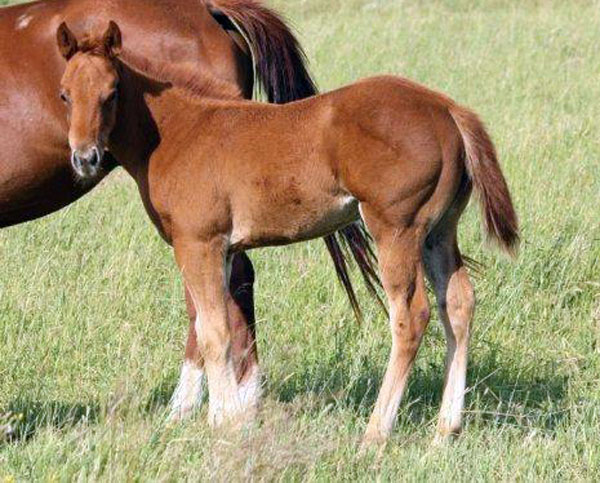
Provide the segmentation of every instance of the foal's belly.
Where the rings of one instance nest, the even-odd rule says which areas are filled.
[[[358,200],[348,195],[342,195],[336,197],[332,197],[325,203],[317,203],[304,200],[282,206],[265,206],[258,209],[254,208],[234,217],[231,239],[231,247],[233,251],[269,246],[284,245],[316,238],[330,234],[359,219]]]

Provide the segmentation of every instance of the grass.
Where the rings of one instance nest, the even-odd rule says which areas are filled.
[[[460,227],[462,251],[486,264],[484,272],[475,278],[478,301],[472,344],[464,434],[451,446],[431,448],[443,379],[444,337],[436,316],[429,326],[390,445],[381,455],[359,456],[357,447],[380,383],[390,344],[386,321],[364,294],[367,322],[357,327],[320,241],[251,253],[257,269],[257,307],[260,353],[267,376],[262,426],[233,439],[212,432],[205,426],[206,407],[192,421],[172,428],[164,423],[166,404],[177,378],[187,328],[181,285],[169,248],[160,241],[147,219],[131,180],[118,173],[82,201],[46,219],[1,231],[2,276],[0,282],[0,412],[21,413],[16,440],[0,445],[0,481],[93,479],[310,480],[599,480],[600,474],[600,230],[598,204],[600,197],[600,65],[596,48],[600,42],[600,4],[596,1],[429,0],[425,2],[393,0],[305,0],[294,2],[273,1],[297,26],[321,88],[327,90],[375,73],[399,73],[441,90],[481,113],[495,139],[522,223],[523,241],[520,259],[512,264],[485,246],[476,208],[471,206]]]

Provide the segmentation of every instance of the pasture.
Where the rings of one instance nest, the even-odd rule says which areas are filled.
[[[43,220],[0,231],[0,415],[8,412],[17,432],[12,441],[0,442],[0,480],[140,479],[361,480],[597,480],[600,476],[600,149],[599,1],[432,0],[425,2],[385,0],[269,1],[286,15],[297,28],[321,90],[328,90],[377,73],[398,73],[444,92],[482,115],[494,139],[523,226],[520,258],[512,263],[484,243],[476,204],[471,204],[459,230],[462,251],[484,265],[473,277],[478,301],[471,346],[464,434],[453,444],[431,447],[443,384],[444,335],[435,311],[417,360],[392,438],[384,452],[359,454],[358,447],[384,371],[390,345],[387,320],[361,289],[366,321],[357,325],[321,241],[251,253],[257,273],[256,302],[261,363],[266,376],[262,424],[236,437],[215,433],[206,426],[206,406],[190,421],[174,426],[166,424],[167,404],[178,378],[187,328],[182,285],[169,248],[159,238],[147,218],[134,185],[123,172],[115,172],[99,188],[74,205]]]

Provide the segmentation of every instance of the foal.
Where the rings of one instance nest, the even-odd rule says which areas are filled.
[[[432,280],[448,342],[446,381],[438,429],[441,437],[460,431],[470,324],[474,307],[474,294],[457,245],[456,226],[474,188],[481,202],[486,231],[505,251],[514,252],[518,242],[517,217],[490,138],[476,115],[442,95],[400,77],[379,77],[300,102],[279,106],[232,100],[210,99],[210,81],[182,79],[171,84],[161,78],[161,70],[147,60],[131,66],[119,59],[121,36],[117,24],[111,23],[103,38],[80,43],[63,23],[58,32],[59,49],[68,61],[61,86],[70,114],[69,138],[76,172],[84,177],[88,170],[86,152],[113,152],[136,181],[147,211],[163,237],[174,247],[175,257],[197,310],[196,328],[208,379],[210,424],[252,417],[259,404],[259,386],[239,388],[234,372],[228,316],[228,284],[232,255],[251,248],[292,243],[329,234],[362,217],[377,244],[382,280],[389,303],[392,346],[390,360],[365,438],[367,442],[386,440],[391,431],[411,367],[430,317],[424,276]]]

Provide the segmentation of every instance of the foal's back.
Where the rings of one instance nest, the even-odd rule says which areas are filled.
[[[331,169],[337,171],[344,166],[344,160],[359,157],[365,146],[384,146],[393,151],[394,163],[401,161],[425,162],[442,156],[444,147],[440,145],[440,139],[451,139],[454,143],[452,148],[460,147],[460,137],[448,109],[456,105],[449,98],[401,77],[386,76],[366,79],[349,86],[320,95],[283,105],[271,105],[245,101],[199,100],[191,105],[195,112],[190,120],[189,105],[184,102],[175,108],[184,111],[180,119],[181,126],[193,125],[195,129],[187,130],[186,149],[191,150],[191,158],[211,158],[224,173],[254,174],[261,171],[277,177],[281,170],[300,170],[317,160],[329,159],[332,163]],[[365,153],[365,163],[374,156]]]
[[[446,208],[454,187],[437,187],[445,172],[454,186],[462,174],[462,167],[455,164],[461,145],[459,133],[448,111],[453,104],[449,99],[408,80],[390,76],[364,80],[348,87],[283,106],[264,105],[250,102],[202,101],[198,107],[198,115],[189,134],[188,152],[180,155],[170,172],[180,179],[180,203],[170,205],[175,217],[187,212],[191,206],[211,206],[213,215],[200,221],[210,227],[227,219],[232,228],[232,245],[241,248],[292,242],[317,237],[336,230],[358,218],[358,201],[375,201],[383,206],[393,204],[401,199],[406,201],[397,209],[417,214],[426,197],[440,198],[440,202],[422,215],[426,219],[436,215],[432,212]],[[196,178],[194,183],[185,182],[192,172]],[[205,187],[200,193],[195,186]]]

